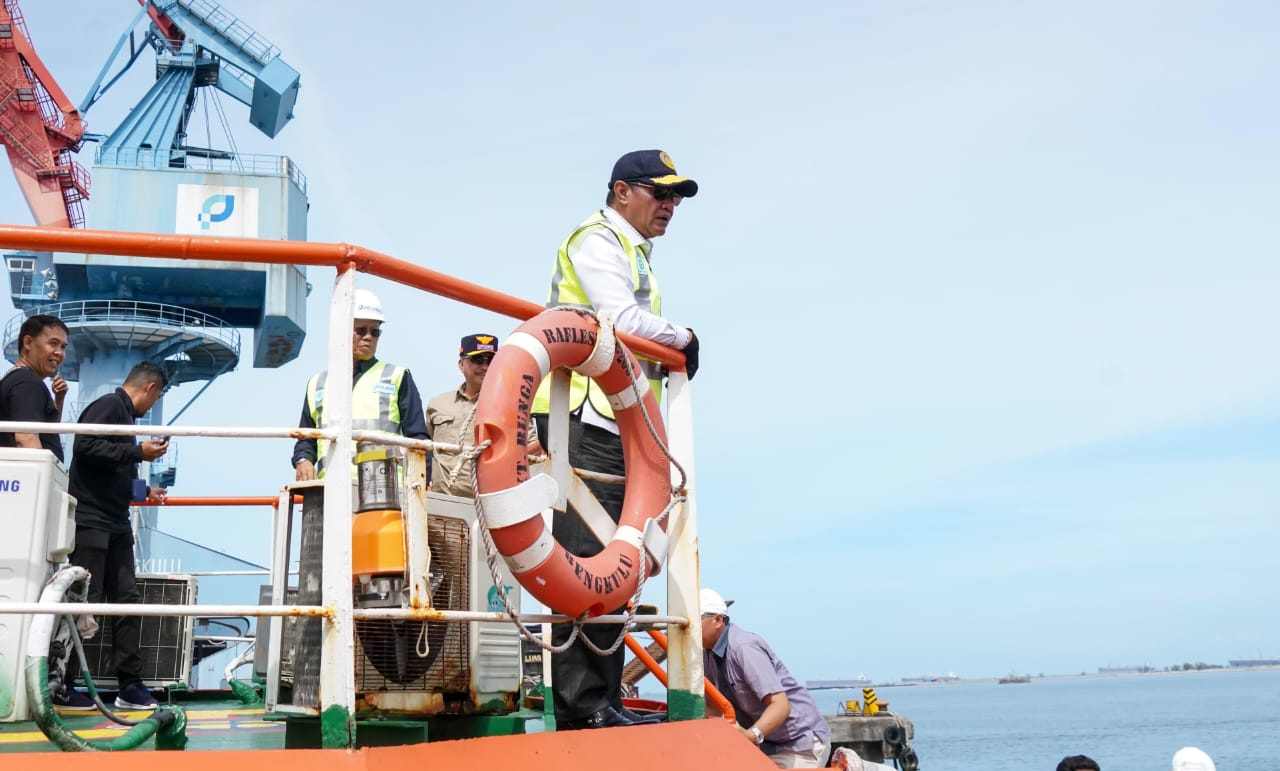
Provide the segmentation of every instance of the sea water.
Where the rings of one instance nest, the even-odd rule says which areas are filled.
[[[1280,670],[1264,670],[1222,670],[1118,676],[1035,679],[1026,684],[967,683],[963,682],[906,687],[877,687],[877,698],[913,722],[916,736],[911,743],[920,758],[920,771],[1053,771],[1065,755],[1085,754],[1097,761],[1103,771],[1166,771],[1176,750],[1195,745],[1209,754],[1219,771],[1280,771]],[[840,701],[863,698],[858,690],[820,690],[813,693],[824,713],[835,714]]]

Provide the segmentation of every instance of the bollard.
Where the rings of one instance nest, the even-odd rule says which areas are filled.
[[[862,714],[867,715],[873,715],[878,714],[880,710],[877,695],[872,687],[867,687],[863,689],[863,707]]]

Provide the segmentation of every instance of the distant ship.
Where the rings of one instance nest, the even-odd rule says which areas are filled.
[[[844,689],[859,688],[871,685],[872,681],[864,674],[859,674],[856,678],[846,679],[822,679],[806,681],[806,687],[811,690],[832,689]]]
[[[1013,684],[1030,683],[1032,678],[1028,675],[1019,675],[1012,673],[1006,677],[1002,677],[998,679],[998,684]]]

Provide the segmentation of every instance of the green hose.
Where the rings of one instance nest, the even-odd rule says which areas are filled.
[[[49,674],[48,653],[54,629],[62,617],[51,614],[40,614],[35,617],[29,633],[25,669],[28,700],[36,723],[49,740],[64,751],[114,751],[134,749],[155,735],[157,750],[183,750],[188,742],[185,733],[187,722],[185,711],[176,706],[162,706],[120,736],[109,740],[86,740],[67,727],[53,708],[48,687]],[[88,580],[88,573],[81,567],[67,567],[57,572],[44,589],[40,599],[41,603],[60,603],[72,584]],[[42,655],[30,655],[36,651]]]
[[[187,742],[185,734],[187,719],[181,707],[164,705],[120,736],[107,740],[90,740],[82,738],[66,726],[52,707],[48,687],[48,657],[27,656],[26,673],[29,699],[35,710],[34,720],[43,733],[63,751],[115,751],[135,749],[155,735],[157,749],[184,749]]]
[[[262,705],[264,702],[254,685],[237,679],[233,678],[229,680],[229,686],[233,694],[246,706],[253,706]]]

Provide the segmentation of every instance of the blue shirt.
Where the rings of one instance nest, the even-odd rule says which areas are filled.
[[[829,744],[830,729],[809,692],[797,682],[762,637],[729,623],[711,650],[704,650],[704,668],[706,677],[722,692],[734,707],[737,722],[745,728],[754,725],[765,711],[764,697],[774,693],[784,692],[791,706],[790,714],[782,726],[765,735],[766,740],[777,745],[778,750],[801,752],[813,750],[813,734],[818,734],[824,744]]]

